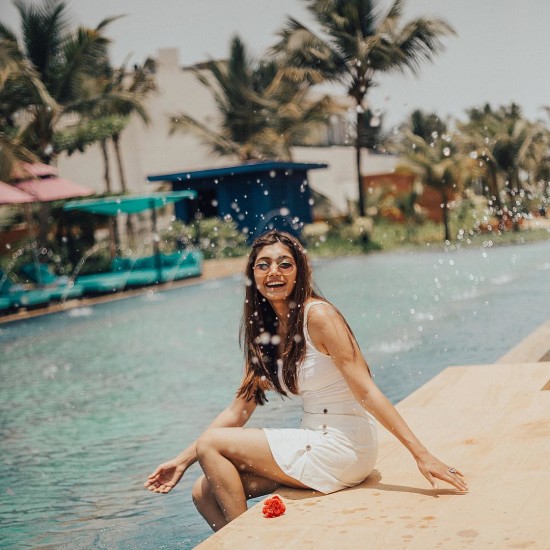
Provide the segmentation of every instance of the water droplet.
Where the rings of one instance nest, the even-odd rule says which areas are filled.
[[[260,344],[265,345],[269,344],[271,340],[271,336],[269,332],[266,331],[261,334],[260,335],[257,340]]]

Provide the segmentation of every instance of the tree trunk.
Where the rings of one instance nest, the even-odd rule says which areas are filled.
[[[50,230],[51,212],[51,203],[47,202],[43,202],[39,204],[38,213],[39,223],[38,240],[39,246],[45,246],[48,240],[48,235]]]
[[[443,216],[444,231],[445,235],[444,240],[446,241],[450,241],[450,234],[448,214],[448,200],[445,186],[443,187],[441,189],[442,202]]]
[[[118,225],[116,216],[109,216],[109,226],[110,240],[109,245],[110,255],[111,259],[114,259],[120,249],[120,244],[118,232]]]
[[[504,215],[502,202],[500,196],[496,171],[494,166],[490,165],[489,168],[489,191],[491,195],[490,198],[495,197],[494,202],[496,206],[496,214],[498,221],[498,226],[500,231],[503,231],[505,229],[503,219]]]
[[[361,148],[362,144],[361,137],[361,131],[363,119],[363,114],[361,111],[361,105],[359,102],[357,106],[356,133],[356,165],[358,189],[359,205],[359,216],[365,217],[364,190],[361,172]]]
[[[104,139],[100,144],[103,156],[104,164],[104,178],[106,193],[111,195],[112,191],[112,187],[110,175],[109,160],[107,145],[107,143]]]
[[[112,139],[115,151],[120,182],[122,192],[125,193],[127,192],[127,187],[124,169],[123,166],[122,159],[119,142],[120,138],[120,134],[113,134]]]
[[[514,232],[518,232],[521,215],[522,208],[523,204],[518,204],[522,185],[519,178],[518,169],[516,168],[515,170],[511,170],[510,173],[509,180],[511,185],[510,194],[510,208],[512,215],[512,228]]]
[[[111,260],[116,256],[120,246],[118,234],[118,225],[116,215],[109,218],[108,227],[109,227],[110,251]],[[104,181],[107,194],[112,194],[112,186],[110,176],[109,159],[107,142],[104,140],[100,142],[104,161]]]
[[[128,191],[120,148],[120,134],[117,133],[113,135],[112,139],[115,151],[120,182],[122,191],[125,195]],[[134,248],[135,242],[135,230],[133,220],[133,215],[128,214],[126,218],[126,230],[130,248]]]

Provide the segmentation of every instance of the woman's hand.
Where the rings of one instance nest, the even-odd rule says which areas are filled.
[[[434,489],[438,489],[436,478],[451,484],[459,490],[464,492],[468,491],[468,486],[464,479],[463,474],[455,468],[447,466],[438,459],[429,453],[425,453],[416,459],[419,470],[428,480]]]
[[[156,470],[148,477],[144,485],[148,490],[156,493],[160,493],[164,494],[170,492],[180,480],[186,469],[185,465],[180,463],[175,460],[170,460],[158,466]]]

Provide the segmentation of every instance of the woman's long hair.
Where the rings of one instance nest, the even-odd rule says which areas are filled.
[[[260,405],[267,401],[264,391],[272,389],[285,396],[287,390],[297,395],[297,368],[305,358],[304,323],[304,305],[309,298],[325,299],[313,288],[311,267],[306,252],[298,240],[288,233],[272,230],[258,237],[253,243],[245,269],[246,287],[244,308],[240,331],[241,343],[245,356],[245,376],[237,394]],[[279,322],[275,313],[268,300],[259,293],[254,282],[254,267],[258,253],[263,247],[279,243],[289,248],[296,265],[296,282],[290,298],[290,310],[287,322],[288,330],[284,342],[280,342],[277,333]],[[282,378],[286,389],[282,388],[278,375],[278,361],[282,361]]]

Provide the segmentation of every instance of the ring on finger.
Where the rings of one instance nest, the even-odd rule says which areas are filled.
[[[457,472],[457,470],[453,467],[449,468],[448,471],[452,474],[456,474]]]

